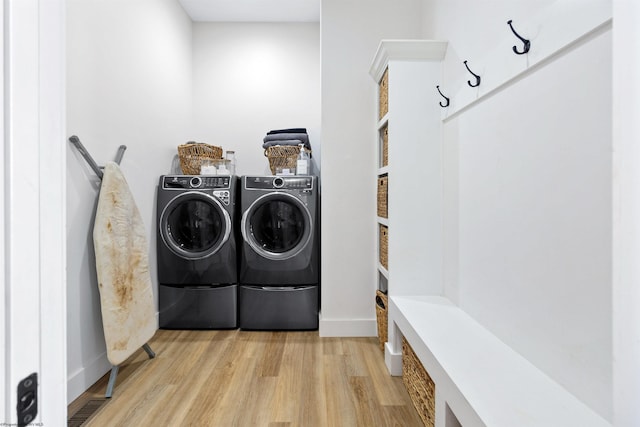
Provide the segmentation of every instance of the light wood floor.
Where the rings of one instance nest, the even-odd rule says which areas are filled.
[[[121,366],[112,398],[104,402],[93,416],[86,421],[85,426],[227,426],[251,427],[398,426],[423,426],[400,378],[389,376],[376,338],[320,338],[317,332],[254,332],[234,330],[224,331],[179,331],[159,330],[149,344],[156,353],[156,359],[149,359],[142,348]],[[90,401],[98,405],[104,397],[108,374],[69,406],[69,416],[74,415]]]

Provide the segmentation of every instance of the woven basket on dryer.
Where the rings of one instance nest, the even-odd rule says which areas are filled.
[[[200,169],[203,161],[209,160],[222,159],[223,157],[223,151],[222,147],[210,145],[203,143],[188,142],[188,143],[178,146],[178,151],[182,172],[187,175],[196,175],[200,174]]]
[[[271,173],[275,175],[278,169],[288,169],[292,170],[296,168],[296,164],[300,151],[300,147],[291,145],[276,145],[265,148],[264,154],[268,159]],[[311,149],[305,148],[306,152],[311,156]]]

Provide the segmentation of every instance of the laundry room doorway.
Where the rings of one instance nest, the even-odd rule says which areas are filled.
[[[262,174],[269,170],[269,161],[263,147],[265,135],[270,129],[306,127],[315,161],[320,163],[320,22],[206,22],[192,19],[178,0],[161,1],[149,0],[124,1],[66,0],[66,119],[68,136],[77,135],[100,166],[113,158],[120,143],[128,146],[121,165],[149,236],[149,266],[154,294],[159,306],[160,264],[156,248],[159,240],[157,202],[158,178],[171,173],[178,146],[193,141],[219,146],[225,151],[234,150],[237,162],[236,175]],[[67,293],[68,401],[72,402],[111,368],[106,357],[90,231],[100,182],[72,145],[67,143],[67,220],[69,224],[67,238]]]

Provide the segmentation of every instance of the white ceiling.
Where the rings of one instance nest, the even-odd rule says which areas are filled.
[[[193,21],[216,22],[319,22],[320,14],[320,0],[178,0]]]

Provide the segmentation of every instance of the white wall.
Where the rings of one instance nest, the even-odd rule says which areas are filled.
[[[159,175],[169,172],[176,146],[184,142],[186,126],[191,117],[191,21],[175,0],[109,0],[67,0],[67,132],[78,136],[99,165],[113,159],[120,143],[128,147],[121,164],[150,236],[149,257],[153,283],[157,286],[155,260],[155,188]],[[99,182],[77,151],[69,144],[67,160],[67,215],[68,339],[67,345],[68,367],[68,400],[72,401],[110,368],[106,358],[93,256],[92,229]]]
[[[613,87],[614,168],[613,203],[614,207],[613,290],[613,340],[614,426],[619,427],[634,427],[640,425],[640,407],[636,402],[640,393],[640,262],[640,170],[638,163],[640,156],[640,122],[636,119],[640,108],[640,27],[636,24],[640,19],[640,3],[626,0],[614,0],[613,57],[614,82]]]
[[[377,235],[375,220],[376,205],[375,194],[377,184],[375,167],[377,143],[376,128],[376,85],[367,73],[381,38],[421,38],[421,0],[373,1],[359,0],[355,1],[323,0],[321,8],[322,124],[323,155],[322,246],[322,306],[320,334],[324,336],[376,335],[374,299],[377,284],[376,269],[377,252],[375,248]]]
[[[445,214],[445,294],[487,328],[603,416],[612,420],[612,354],[611,265],[612,216],[611,28],[600,29],[444,122]],[[486,61],[493,47],[512,35],[505,21],[512,18],[528,31],[534,49],[545,49],[536,38],[545,32],[530,23],[530,15],[545,16],[544,9],[564,2],[482,2],[482,7],[447,1],[429,1],[424,16],[432,18],[430,27],[424,30],[433,37],[450,41],[442,79],[453,92],[470,78],[461,61],[483,65],[473,71],[487,76],[514,56],[507,47],[504,60],[497,62]]]
[[[271,174],[268,161],[262,148],[263,138],[269,130],[296,127],[307,128],[313,151],[313,159],[319,166],[321,157],[320,142],[320,36],[318,23],[194,23],[193,40],[193,85],[194,124],[189,135],[194,140],[213,144],[236,152],[238,175],[259,174]]]

